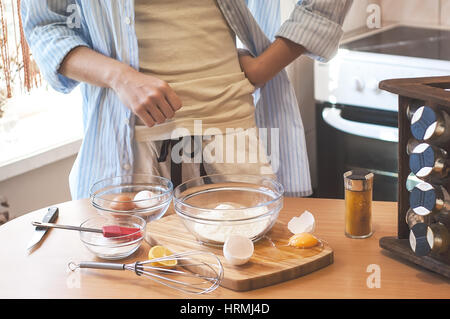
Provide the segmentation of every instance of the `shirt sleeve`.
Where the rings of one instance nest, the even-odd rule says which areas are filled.
[[[351,7],[353,0],[302,0],[297,3],[289,19],[284,22],[275,37],[283,37],[301,45],[307,50],[309,56],[323,62],[329,61],[336,53],[343,34],[342,26],[346,15]]]
[[[79,83],[62,75],[58,71],[63,60],[68,53],[77,46],[89,46],[87,42],[82,35],[80,17],[79,7],[77,7],[74,0],[22,0],[21,5],[21,13],[23,24],[24,33],[34,58],[39,66],[41,72],[48,83],[56,90],[63,93],[68,93],[74,89]]]

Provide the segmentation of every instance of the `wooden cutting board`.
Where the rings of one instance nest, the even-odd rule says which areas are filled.
[[[287,246],[290,234],[285,223],[277,221],[271,231],[262,239],[255,243],[255,252],[247,264],[240,266],[230,265],[223,256],[222,249],[199,244],[191,233],[186,229],[178,215],[171,215],[152,222],[148,225],[152,243],[165,246],[174,252],[181,252],[191,250],[205,250],[216,254],[222,262],[224,269],[224,278],[220,286],[237,291],[246,291],[260,288],[296,278],[302,276],[329,265],[333,263],[333,251],[326,242],[317,247],[309,249],[299,249]]]

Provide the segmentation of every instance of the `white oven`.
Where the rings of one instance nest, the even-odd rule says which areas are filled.
[[[402,26],[397,26],[345,44],[340,49],[335,59],[328,64],[316,62],[314,69],[317,129],[318,169],[318,188],[316,192],[317,197],[344,198],[343,174],[350,169],[367,169],[375,173],[374,186],[374,200],[397,201],[397,183],[398,135],[397,120],[398,96],[379,89],[379,82],[386,79],[450,75],[450,31]]]

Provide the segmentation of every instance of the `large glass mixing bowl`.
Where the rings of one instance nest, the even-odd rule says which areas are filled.
[[[264,176],[242,175],[210,175],[190,180],[178,186],[174,191],[174,209],[183,222],[185,226],[195,237],[200,243],[216,246],[222,246],[230,234],[237,234],[245,236],[253,241],[257,241],[265,235],[273,226],[283,205],[283,196],[284,190],[282,185],[273,179]]]

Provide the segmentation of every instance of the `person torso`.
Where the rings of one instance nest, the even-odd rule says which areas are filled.
[[[169,138],[173,129],[182,127],[194,134],[194,120],[201,120],[203,129],[214,127],[223,131],[227,128],[247,128],[255,126],[253,96],[254,87],[247,79],[240,66],[235,41],[235,35],[229,27],[215,0],[135,0],[135,27],[139,48],[139,59],[140,71],[148,75],[156,77],[169,83],[181,100],[183,105],[174,118],[152,128],[146,128],[139,119],[136,124],[136,138],[155,139]]]

